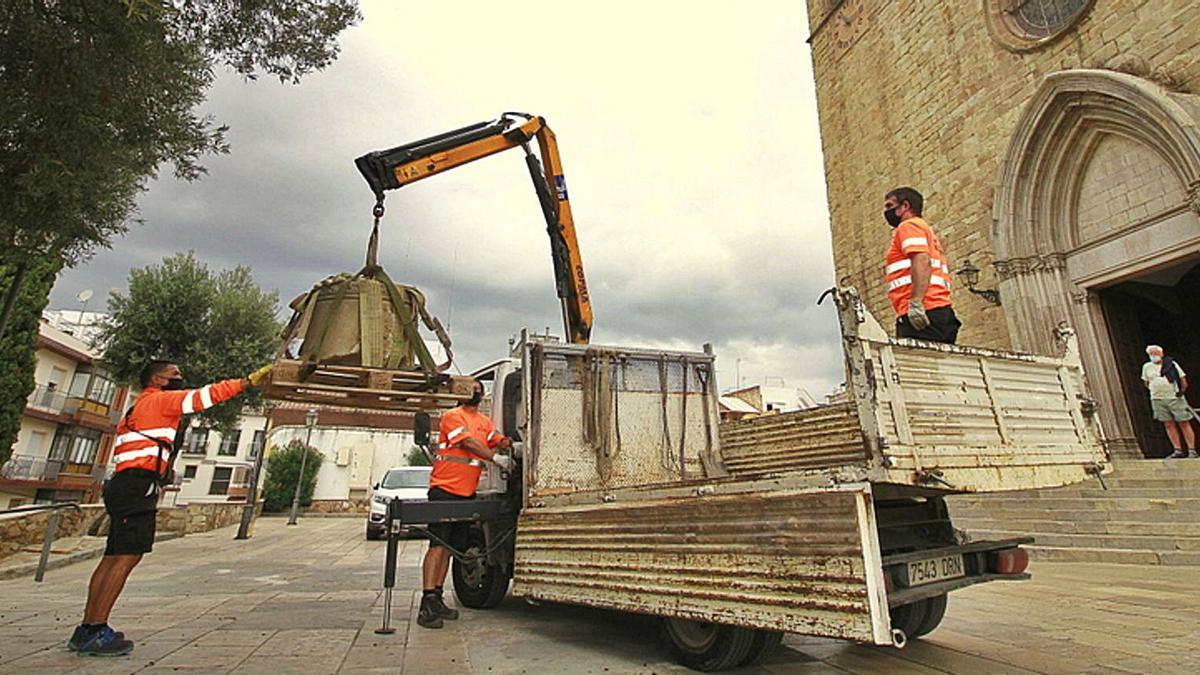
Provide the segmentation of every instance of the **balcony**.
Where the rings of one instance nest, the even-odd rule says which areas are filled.
[[[54,481],[62,470],[64,464],[60,461],[26,455],[13,454],[7,462],[0,466],[0,479],[48,482]]]
[[[71,395],[65,391],[44,385],[37,385],[27,398],[27,408],[52,415],[62,416],[61,422],[80,424],[93,428],[108,430],[119,422],[121,413],[105,404]]]

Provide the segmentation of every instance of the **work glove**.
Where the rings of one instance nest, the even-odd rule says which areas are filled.
[[[493,463],[506,473],[510,473],[514,465],[514,461],[512,457],[505,455],[495,454],[492,458]]]
[[[249,375],[247,379],[252,386],[258,387],[267,377],[273,371],[273,364],[269,364],[258,369]]]
[[[927,329],[930,325],[929,319],[923,306],[923,301],[910,299],[906,315],[911,325],[915,330],[920,331]]]

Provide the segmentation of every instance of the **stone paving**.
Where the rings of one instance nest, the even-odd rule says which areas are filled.
[[[359,518],[309,518],[290,528],[279,518],[260,519],[254,539],[233,542],[234,527],[160,543],[133,575],[111,623],[138,644],[131,656],[109,659],[77,657],[63,646],[79,617],[93,560],[51,571],[41,585],[28,578],[0,582],[0,673],[147,673],[170,672],[301,673],[684,673],[656,638],[656,623],[650,618],[558,605],[532,606],[512,597],[490,612],[463,610],[463,618],[438,632],[417,628],[414,619],[421,540],[405,542],[394,605],[395,635],[377,636],[382,610],[380,587],[384,542],[365,542]],[[1197,588],[1199,568],[1035,562],[1033,582],[980,585],[952,594],[947,618],[936,632],[902,650],[861,646],[835,640],[790,636],[756,673],[1083,673],[1200,672],[1200,593]]]

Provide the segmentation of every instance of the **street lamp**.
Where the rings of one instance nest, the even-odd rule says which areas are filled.
[[[311,436],[314,428],[318,420],[318,411],[314,408],[310,408],[306,414],[305,419],[305,424],[307,429],[305,445],[304,445],[300,469],[295,490],[289,518],[287,525],[296,525],[299,505],[301,487],[308,453],[311,441]]]
[[[973,265],[967,258],[962,267],[955,272],[958,277],[963,280],[969,291],[974,294],[981,296],[984,300],[994,305],[1001,305],[1001,301],[999,291],[994,289],[978,289],[974,286],[978,283],[981,270]]]

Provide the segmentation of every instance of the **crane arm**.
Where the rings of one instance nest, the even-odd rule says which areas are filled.
[[[545,220],[550,241],[556,289],[560,301],[567,338],[572,344],[588,344],[593,318],[591,302],[571,211],[556,137],[543,118],[517,113],[506,113],[497,119],[468,126],[390,149],[368,153],[356,159],[356,165],[376,195],[377,203],[381,205],[386,191],[399,188],[479,159],[516,147],[524,148],[526,162]],[[538,154],[531,151],[530,140],[537,140]]]

